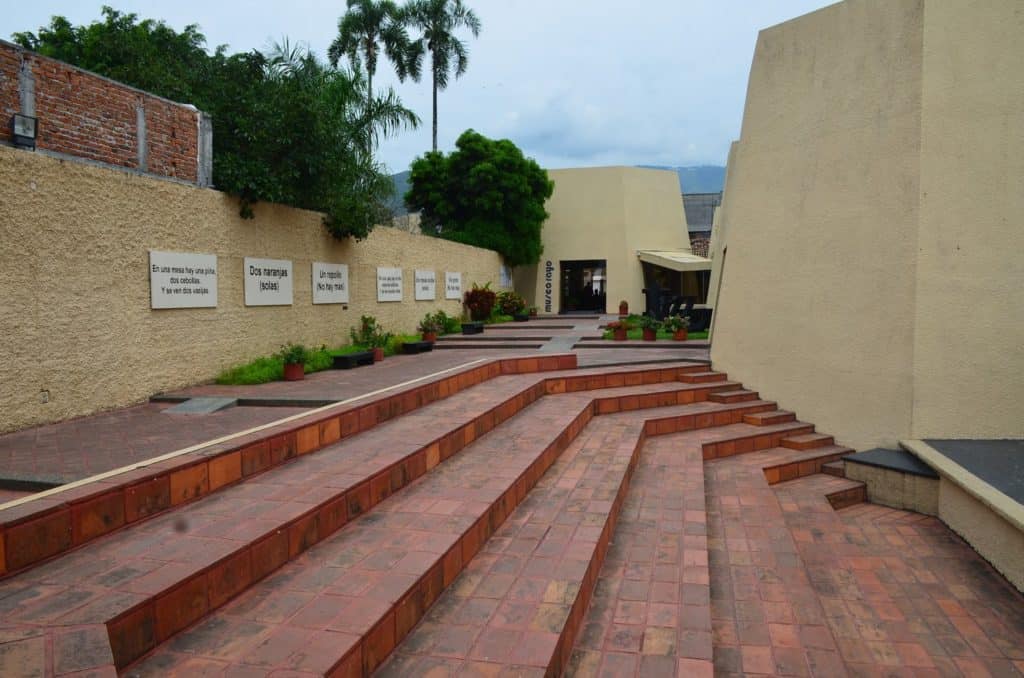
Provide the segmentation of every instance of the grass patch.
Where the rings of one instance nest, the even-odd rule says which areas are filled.
[[[229,385],[250,385],[266,383],[283,379],[283,361],[276,357],[260,357],[248,363],[233,367],[220,374],[216,379],[216,384]],[[305,373],[313,373],[331,368],[333,364],[333,352],[325,347],[309,350],[309,358],[304,368]]]

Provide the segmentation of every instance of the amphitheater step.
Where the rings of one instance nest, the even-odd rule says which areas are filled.
[[[686,383],[696,383],[718,381],[727,379],[727,374],[713,371],[707,371],[703,372],[694,372],[680,376],[680,380]]]
[[[559,675],[566,664],[595,583],[639,451],[643,425],[636,415],[617,415],[593,421],[486,546],[414,630],[397,648],[395,654],[377,675],[400,677],[426,675],[439,664],[449,666],[451,675],[499,675],[536,676]]]
[[[766,463],[763,470],[767,481],[769,485],[823,472],[822,468],[825,464],[836,461],[853,452],[852,449],[840,446],[831,445],[803,451],[798,451],[783,447],[777,448],[779,459]]]
[[[88,544],[69,554],[12,576],[0,584],[0,595],[8,602],[27,600],[4,608],[5,625],[31,627],[34,633],[57,638],[62,627],[72,624],[104,629],[93,639],[99,644],[92,654],[122,667],[223,603],[412,480],[462,448],[545,393],[631,382],[642,384],[621,395],[676,389],[675,398],[701,399],[722,384],[687,385],[669,381],[690,367],[599,372],[575,371],[552,377],[533,374],[501,377],[345,439],[313,454],[291,459],[285,465],[225,487],[201,499]],[[0,674],[5,674],[10,655],[0,656]],[[244,467],[251,459],[235,452],[233,459]],[[594,395],[581,396],[593,410]],[[740,419],[744,411],[730,407]]]
[[[835,461],[829,462],[822,465],[821,472],[825,474],[840,478],[845,478],[845,464],[841,459]]]
[[[833,445],[835,440],[832,436],[819,433],[809,432],[803,434],[790,436],[782,440],[782,446],[790,449],[799,450],[808,450]]]
[[[793,480],[786,484],[799,483],[802,493],[824,495],[833,509],[838,510],[859,504],[867,501],[866,487],[864,483],[821,473]],[[782,488],[786,486],[781,484],[776,487]]]
[[[530,486],[592,412],[593,394],[575,394],[540,400],[520,416],[502,424],[444,464],[291,563],[201,623],[173,639],[131,670],[133,674],[156,675],[189,666],[197,654],[221,667],[255,663],[265,667],[297,669],[307,654],[298,647],[287,648],[286,639],[324,635],[322,643],[340,648],[335,654],[317,645],[317,671],[369,673],[407,631],[525,495]],[[758,403],[726,404],[699,402],[690,405],[656,408],[644,414],[655,423],[643,426],[647,436],[696,424],[696,416],[725,410],[741,420],[744,408]],[[322,624],[301,634],[294,627],[298,615],[287,622],[269,624],[254,615],[267,599],[298,598],[315,607],[311,623]],[[599,441],[602,449],[623,450],[621,426],[608,435],[591,435],[589,426],[584,438]],[[237,633],[255,623],[252,638],[238,638]],[[512,463],[529,467],[517,476],[509,469]],[[222,650],[223,646],[239,647],[235,654]],[[338,632],[351,635],[341,643]],[[224,629],[236,641],[221,636]],[[653,388],[648,384],[634,391]]]
[[[708,399],[718,402],[736,402],[748,400],[756,400],[759,396],[758,392],[744,389],[739,389],[734,391],[711,394]]]
[[[720,458],[779,447],[783,440],[789,437],[799,436],[813,431],[813,425],[800,422],[789,422],[763,426],[753,426],[741,423],[725,426],[706,432],[706,439],[702,444],[702,453],[705,460]]]
[[[762,426],[795,421],[796,417],[795,413],[785,410],[776,410],[772,411],[745,415],[744,422],[756,426]]]

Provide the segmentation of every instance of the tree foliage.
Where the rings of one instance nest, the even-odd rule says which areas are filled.
[[[524,157],[520,149],[508,140],[492,140],[472,130],[467,130],[457,139],[457,150],[447,156],[437,152],[429,152],[412,163],[410,181],[411,187],[404,197],[408,207],[421,210],[425,233],[500,252],[510,266],[537,263],[542,252],[541,229],[548,215],[543,204],[551,196],[554,185],[545,171],[533,159]]]
[[[252,217],[252,205],[263,200],[324,212],[324,224],[335,237],[365,238],[374,225],[390,217],[386,202],[393,192],[391,181],[371,155],[381,138],[418,124],[415,114],[403,106],[391,88],[370,98],[367,81],[357,72],[334,68],[318,60],[310,51],[283,44],[266,53],[253,52],[228,55],[222,46],[210,54],[205,51],[205,38],[193,24],[179,34],[164,24],[103,7],[103,21],[76,27],[60,16],[36,33],[16,33],[14,38],[21,46],[173,100],[191,103],[212,116],[215,142],[213,181],[217,188],[239,196],[242,216]]]
[[[429,52],[431,61],[432,91],[432,150],[437,152],[437,92],[447,88],[451,72],[457,78],[464,74],[468,66],[468,46],[455,34],[459,28],[468,28],[474,37],[478,36],[481,29],[481,22],[474,12],[459,0],[411,0],[403,10],[406,23],[422,32],[422,36],[412,44],[410,51],[410,68],[417,80],[424,54]]]
[[[338,34],[329,49],[328,54],[331,65],[335,67],[343,56],[348,59],[353,71],[359,72],[365,63],[368,95],[372,99],[372,83],[381,49],[393,64],[401,82],[410,74],[409,67],[417,68],[418,64],[409,60],[410,44],[404,21],[404,14],[392,0],[347,0],[347,12],[339,19]],[[418,80],[419,70],[410,73]]]

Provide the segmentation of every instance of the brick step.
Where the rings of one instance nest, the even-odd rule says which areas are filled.
[[[743,422],[757,426],[762,426],[796,421],[795,413],[785,410],[774,410],[746,415]]]
[[[576,364],[575,355],[564,354],[532,358],[506,358],[449,370],[418,383],[373,397],[359,397],[241,435],[163,455],[116,474],[93,478],[0,510],[0,555],[0,577],[5,577],[120,528],[149,519],[180,504],[214,492],[244,476],[284,463],[297,455],[308,453],[429,404],[503,375],[571,370]]]
[[[784,439],[813,432],[813,425],[800,422],[788,422],[786,423],[762,426],[754,426],[742,423],[738,423],[706,431],[702,447],[703,458],[707,460],[754,452],[780,446]]]
[[[766,479],[769,485],[823,472],[822,468],[825,464],[833,462],[854,451],[850,448],[839,446],[832,445],[804,451],[798,451],[783,447],[777,448],[779,459],[767,463],[763,468]]]
[[[821,472],[825,474],[840,478],[845,478],[845,464],[841,459],[839,460],[833,461],[823,464],[822,463]]]
[[[500,350],[511,349],[515,350],[538,349],[542,347],[544,342],[536,340],[511,340],[500,338],[495,340],[480,341],[473,339],[462,341],[453,340],[435,344],[435,350]]]
[[[686,363],[618,368],[563,369],[575,366],[574,355],[556,355],[537,358],[499,359],[449,373],[423,383],[376,397],[340,404],[309,415],[230,440],[160,457],[131,470],[109,477],[101,477],[0,511],[0,577],[5,577],[127,526],[134,526],[181,505],[218,492],[236,482],[325,447],[505,375],[528,375],[534,385],[540,384],[543,394],[674,381],[683,373],[705,371],[705,366]],[[506,404],[506,410],[495,409],[496,414],[510,415],[517,405]]]
[[[812,432],[803,433],[790,436],[782,440],[781,445],[787,448],[797,450],[806,450],[829,446],[834,444],[834,438],[830,435]]]
[[[699,431],[648,438],[645,442],[591,600],[566,671],[566,676],[712,676],[712,631],[707,502]]]
[[[736,402],[746,400],[756,400],[759,396],[758,392],[744,389],[738,389],[733,391],[716,393],[709,397],[709,399],[718,402]]]
[[[680,376],[680,380],[686,383],[696,383],[718,381],[726,380],[728,378],[726,373],[711,371],[704,371],[700,372],[694,372]]]
[[[332,655],[325,648],[318,659],[322,671],[359,665],[368,673],[413,624],[439,593],[437,571],[444,571],[443,585],[449,584],[453,576],[525,495],[525,491],[594,412],[592,394],[576,394],[541,400],[521,416],[503,423],[453,459],[380,505],[375,511],[351,521],[346,528],[252,588],[207,620],[176,638],[142,663],[142,669],[160,672],[187,660],[194,647],[221,647],[229,641],[205,636],[226,627],[236,629],[237,608],[258,607],[262,601],[276,595],[288,597],[307,590],[310,581],[323,582],[327,577],[335,584],[332,592],[349,597],[332,603],[344,603],[345,617],[363,619],[361,629],[319,629],[324,632],[353,634],[346,645],[330,634],[322,643],[353,653]],[[737,411],[737,405],[702,403],[653,409],[643,414],[661,422],[672,420],[683,426],[698,413],[713,413],[718,410]],[[364,591],[366,581],[377,581],[364,569],[393,570],[388,554],[417,569],[400,577],[383,576],[379,587]],[[300,635],[306,640],[310,634],[279,625],[271,629],[262,626],[254,642]],[[417,519],[423,511],[453,512],[463,510],[453,530],[451,520],[435,526],[439,518]],[[231,659],[218,650],[219,662],[251,662],[252,645],[246,645],[247,651]],[[516,475],[503,468],[506,457],[531,468]],[[603,446],[618,449],[611,436],[598,436]],[[643,429],[647,435],[657,435],[656,426],[647,424]],[[365,619],[350,610],[372,610]],[[363,565],[353,570],[355,556],[341,554],[357,554]],[[414,557],[407,552],[411,548],[426,552]],[[441,531],[423,537],[421,531]],[[246,623],[260,622],[246,617]],[[292,590],[295,579],[301,584]],[[541,451],[541,442],[549,445]]]
[[[348,517],[354,517],[456,451],[548,389],[557,391],[595,383],[594,372],[535,382],[530,375],[505,378],[411,414],[272,471],[227,488],[222,493],[176,509],[174,513],[122,531],[63,558],[9,579],[4,588],[30,598],[60,590],[62,596],[46,597],[47,621],[108,624],[117,666],[122,666],[234,595],[340,527]],[[714,385],[662,382],[613,391],[625,398],[640,391],[670,389],[707,394]],[[616,373],[610,383],[661,379],[674,373],[669,370]],[[9,622],[39,623],[38,607],[30,605],[12,612]],[[489,390],[491,398],[505,396],[504,404],[496,406],[480,395]],[[427,445],[416,445],[438,433],[438,427],[449,432]],[[460,417],[479,415],[475,421],[460,425]],[[580,396],[593,411],[593,394]],[[253,517],[239,526],[238,512]]]
[[[800,478],[775,486],[780,489],[800,483],[800,489],[802,493],[824,495],[833,509],[838,510],[859,504],[867,501],[866,485],[862,482],[820,473]]]
[[[639,453],[644,427],[640,413],[595,419],[516,510],[415,629],[397,647],[395,653],[376,675],[397,677],[426,675],[441,664],[447,675],[503,675],[530,676],[559,675],[565,667],[593,591]]]

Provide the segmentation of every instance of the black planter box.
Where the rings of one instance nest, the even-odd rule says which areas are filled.
[[[515,322],[527,322],[530,318],[529,314],[522,313],[520,314],[514,314],[513,318]]]
[[[433,351],[433,342],[425,341],[416,341],[414,342],[406,342],[402,344],[402,350],[403,354],[415,354]]]
[[[463,335],[481,334],[484,330],[484,322],[464,322],[461,326]]]
[[[373,351],[364,351],[338,356],[334,356],[333,365],[333,369],[349,369],[363,365],[373,365]]]

